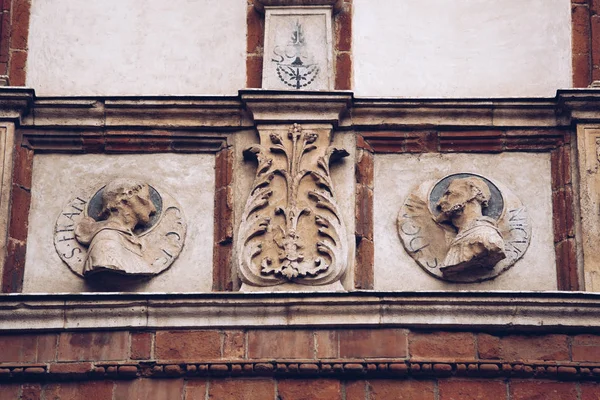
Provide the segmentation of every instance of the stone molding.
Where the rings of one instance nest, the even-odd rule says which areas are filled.
[[[0,295],[0,332],[18,331],[134,328],[138,329],[171,328],[256,327],[425,327],[429,329],[484,329],[488,331],[543,331],[598,328],[600,324],[600,294],[579,292],[395,292],[380,292],[359,291],[347,293],[222,293],[168,294],[164,293],[116,294],[99,293],[73,294],[12,294]]]
[[[36,98],[31,115],[23,122],[23,126],[48,127],[64,127],[68,126],[89,127],[158,127],[179,128],[224,127],[241,126],[243,115],[240,103],[236,97],[215,97],[211,96],[193,97],[163,96],[165,97],[150,97],[88,98],[82,97]],[[2,93],[0,89],[0,102],[2,97]]]
[[[352,379],[376,378],[401,379],[413,378],[417,379],[430,378],[499,378],[600,381],[600,364],[594,363],[544,361],[534,362],[513,362],[470,360],[455,361],[430,359],[411,360],[386,358],[366,361],[362,359],[290,360],[250,360],[228,361],[220,360],[196,362],[151,363],[147,362],[105,362],[39,363],[33,364],[11,363],[0,363],[0,382],[39,381],[106,379],[135,379],[141,377],[154,378],[201,377],[225,378],[232,377],[266,377],[291,378],[296,377]]]
[[[287,124],[291,122],[300,123],[327,123],[336,126],[352,105],[353,93],[341,91],[331,92],[300,92],[257,90],[242,90],[239,95],[244,106],[251,114],[256,124],[269,123],[283,123]]]
[[[484,127],[570,127],[572,122],[588,122],[600,120],[600,89],[578,89],[558,90],[556,98],[474,99],[415,99],[383,98],[354,98],[353,93],[348,91],[318,92],[298,92],[242,89],[237,96],[82,97],[36,97],[33,88],[0,87],[0,119],[22,120],[21,126],[27,128],[59,129],[117,127],[201,129],[215,131],[227,131],[233,128],[253,127],[252,116],[255,123],[283,121],[339,123],[342,128],[366,129],[401,126],[410,127],[447,126]],[[299,118],[309,111],[318,111],[318,115],[306,120]]]
[[[2,87],[0,90],[0,120],[19,121],[28,113],[34,101],[35,95],[33,89],[10,87]]]
[[[327,6],[333,7],[333,12],[338,12],[342,9],[343,5],[343,0],[253,0],[253,4],[256,10],[262,13],[266,12],[265,11],[265,7],[304,7]]]

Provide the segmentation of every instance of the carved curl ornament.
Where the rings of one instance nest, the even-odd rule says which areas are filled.
[[[118,178],[92,191],[83,191],[66,205],[56,221],[54,235],[55,248],[59,256],[75,274],[88,278],[100,272],[106,272],[132,276],[153,276],[169,268],[181,251],[185,240],[186,226],[181,208],[173,197],[144,182],[131,179]]]
[[[401,208],[398,218],[398,231],[406,251],[425,271],[442,280],[461,283],[479,282],[492,279],[509,269],[526,252],[531,236],[531,226],[526,208],[516,196],[507,188],[484,177],[475,174],[461,173],[448,176],[438,181],[427,181],[422,184],[408,196]]]
[[[244,283],[253,286],[272,286],[288,282],[306,285],[324,285],[338,281],[344,273],[348,262],[348,244],[347,231],[335,196],[329,168],[330,163],[348,155],[347,151],[329,146],[329,132],[303,130],[300,125],[294,123],[284,135],[276,129],[261,133],[261,145],[252,146],[245,151],[245,157],[257,158],[258,164],[255,179],[245,207],[237,238],[237,254],[240,277]]]

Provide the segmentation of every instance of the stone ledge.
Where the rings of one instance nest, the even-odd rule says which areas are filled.
[[[407,327],[437,329],[480,329],[488,331],[563,331],[592,329],[600,326],[600,294],[578,292],[381,292],[358,291],[347,293],[179,293],[175,294],[153,293],[125,294],[92,293],[78,294],[14,294],[0,295],[0,331],[65,330],[90,329],[118,329],[129,328],[143,329],[240,327]]]
[[[240,90],[237,96],[190,96],[36,97],[32,88],[0,87],[0,119],[21,120],[24,127],[65,129],[109,127],[140,127],[196,129],[196,128],[223,131],[254,126],[252,118],[244,107],[254,114],[254,123],[275,122],[325,122],[359,130],[375,128],[450,126],[459,127],[570,127],[573,122],[587,122],[600,121],[600,89],[572,89],[558,90],[555,98],[429,99],[391,98],[355,98],[351,91],[328,91],[304,92],[251,89]]]
[[[256,10],[264,14],[265,7],[304,7],[327,6],[333,7],[333,12],[338,12],[342,9],[343,5],[343,0],[253,0],[253,4]]]

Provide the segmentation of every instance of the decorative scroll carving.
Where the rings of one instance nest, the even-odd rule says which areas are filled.
[[[238,262],[240,275],[244,282],[253,286],[271,286],[287,282],[292,282],[307,285],[324,285],[338,281],[345,271],[348,257],[348,241],[346,228],[336,201],[329,168],[330,163],[348,155],[347,151],[329,146],[329,132],[304,131],[300,125],[295,124],[287,131],[287,138],[277,131],[261,132],[261,145],[253,146],[245,150],[245,156],[256,158],[258,162],[255,180],[245,207],[237,239]]]
[[[531,229],[526,209],[515,195],[506,188],[499,186],[485,178],[474,174],[453,174],[437,182],[427,181],[409,195],[402,207],[398,219],[398,230],[405,248],[410,255],[426,271],[441,279],[456,282],[477,282],[492,279],[508,269],[522,256],[528,247],[531,235]]]
[[[55,247],[61,259],[78,275],[88,277],[100,272],[107,272],[138,276],[148,276],[155,275],[168,268],[180,253],[185,239],[186,227],[180,207],[174,199],[164,193],[160,194],[155,188],[143,182],[120,178],[112,181],[98,190],[92,195],[85,193],[69,202],[57,220],[54,239]]]

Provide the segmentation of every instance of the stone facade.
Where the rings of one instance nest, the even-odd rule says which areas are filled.
[[[0,318],[0,399],[143,398],[194,399],[337,399],[341,400],[410,399],[591,399],[600,396],[600,355],[597,245],[600,90],[595,88],[598,47],[595,38],[598,3],[594,0],[508,1],[502,6],[459,0],[451,9],[441,0],[424,5],[356,0],[263,0],[169,5],[156,1],[127,5],[110,1],[99,8],[86,2],[1,1],[0,75],[13,87],[0,87]]]

